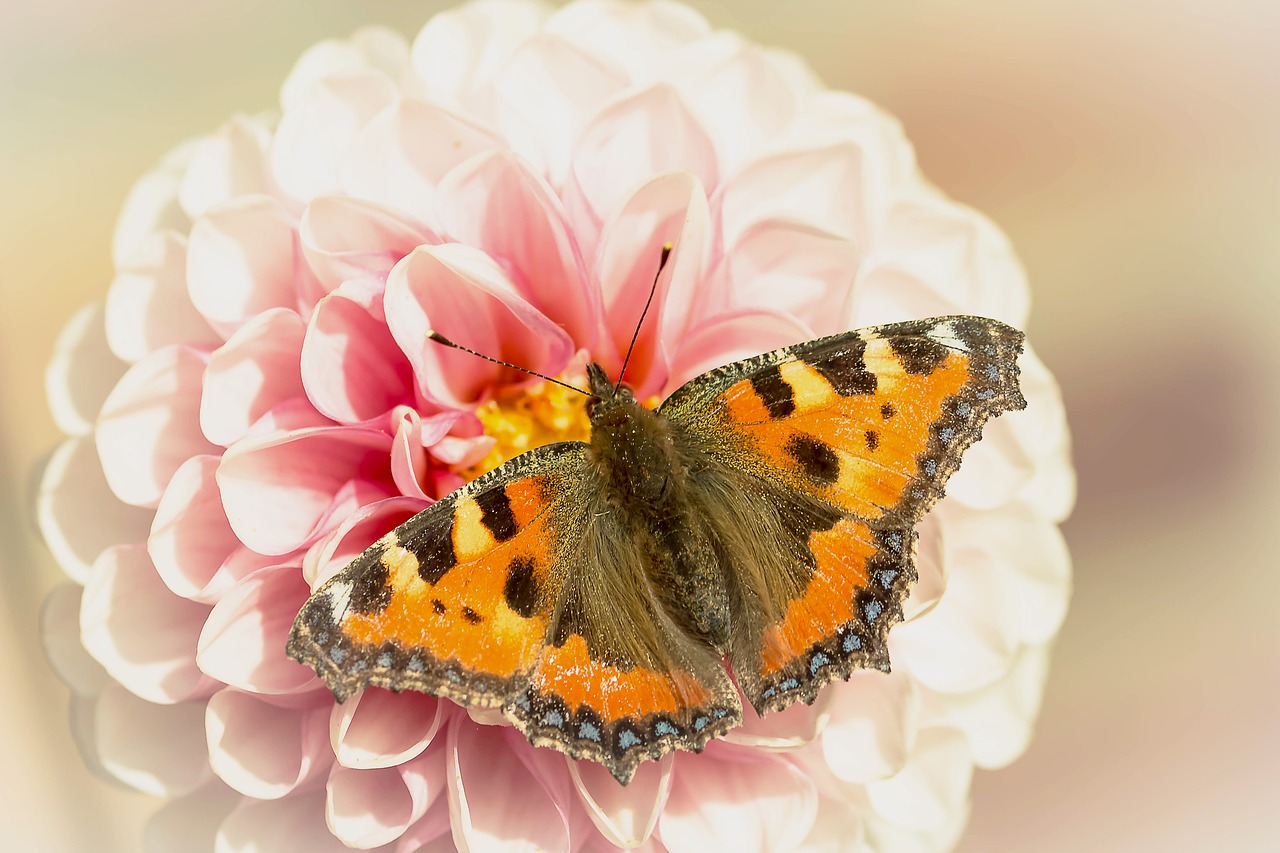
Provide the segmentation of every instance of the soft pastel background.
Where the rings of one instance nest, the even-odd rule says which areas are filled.
[[[990,214],[1012,237],[1032,275],[1036,303],[1029,334],[1063,385],[1076,441],[1081,503],[1066,529],[1077,567],[1076,596],[1059,644],[1037,737],[1022,761],[997,773],[978,772],[965,850],[1275,850],[1280,841],[1280,562],[1271,552],[1280,506],[1280,453],[1274,449],[1280,406],[1280,7],[1270,0],[942,0],[905,3],[882,0],[695,1],[713,23],[804,54],[830,85],[868,95],[901,118],[929,177],[953,196]],[[231,113],[272,107],[279,83],[305,46],[373,21],[411,33],[446,3],[338,0],[48,1],[0,6],[0,626],[0,718],[5,744],[0,765],[0,850],[133,851],[152,801],[96,781],[80,764],[66,725],[67,692],[44,665],[37,638],[37,607],[59,574],[33,531],[30,507],[36,468],[59,439],[43,401],[42,372],[57,331],[79,305],[102,297],[110,279],[109,240],[116,212],[129,185],[175,142],[212,129]]]

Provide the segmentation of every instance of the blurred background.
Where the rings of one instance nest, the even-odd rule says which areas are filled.
[[[1280,563],[1269,548],[1280,507],[1280,452],[1274,449],[1280,405],[1280,4],[1263,0],[943,0],[902,3],[879,0],[692,0],[713,24],[804,55],[829,85],[869,96],[902,120],[927,175],[952,196],[989,214],[1010,234],[1032,276],[1035,303],[1029,335],[1062,384],[1074,433],[1080,484],[1079,506],[1065,529],[1075,559],[1076,595],[1059,643],[1036,739],[1019,763],[975,777],[972,820],[962,850],[1280,850]],[[173,143],[213,129],[230,114],[274,107],[279,83],[305,46],[375,21],[412,35],[432,13],[453,3],[337,0],[223,0],[78,2],[48,0],[0,7],[0,657],[6,748],[0,767],[0,849],[134,851],[153,801],[91,778],[76,753],[66,724],[67,692],[46,667],[37,638],[37,605],[60,575],[33,530],[34,471],[60,440],[43,400],[43,370],[57,332],[79,306],[102,297],[110,280],[109,237],[126,190]]]

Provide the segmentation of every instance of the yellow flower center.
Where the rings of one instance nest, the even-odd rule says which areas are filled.
[[[476,413],[483,425],[485,434],[495,439],[496,443],[487,456],[474,465],[460,472],[466,479],[473,479],[523,453],[542,445],[568,440],[587,441],[590,435],[590,426],[585,407],[588,397],[556,384],[544,381],[527,386],[502,388],[495,397],[478,409]]]

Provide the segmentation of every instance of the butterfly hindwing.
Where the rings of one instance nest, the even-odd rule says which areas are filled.
[[[787,567],[733,572],[727,581],[735,588],[735,625],[730,653],[745,695],[759,711],[779,709],[797,700],[811,701],[820,687],[859,668],[888,669],[887,631],[899,618],[914,575],[915,524],[943,493],[943,486],[990,416],[1026,406],[1016,383],[1023,335],[1002,323],[973,317],[945,317],[860,330],[793,346],[713,370],[678,389],[659,410],[684,427],[693,452],[730,481],[738,494],[770,494],[759,513],[778,506],[777,515],[753,541],[738,544],[729,536],[726,564],[751,567],[761,561],[750,554],[786,542]],[[802,509],[801,519],[823,518],[821,524],[786,517]],[[721,519],[720,524],[742,526],[744,519]],[[791,581],[776,583],[780,571]]]

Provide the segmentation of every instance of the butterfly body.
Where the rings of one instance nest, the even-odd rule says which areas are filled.
[[[823,686],[860,668],[888,669],[887,635],[914,580],[914,528],[990,415],[1025,405],[1016,385],[1022,334],[993,320],[952,316],[845,333],[729,364],[689,381],[651,412],[594,364],[589,367],[591,439],[536,448],[474,481],[393,530],[312,595],[295,622],[287,652],[317,670],[340,700],[366,685],[422,690],[472,706],[497,707],[535,743],[600,762],[625,784],[640,761],[677,749],[697,750],[742,721],[741,695],[761,713],[812,700]]]

